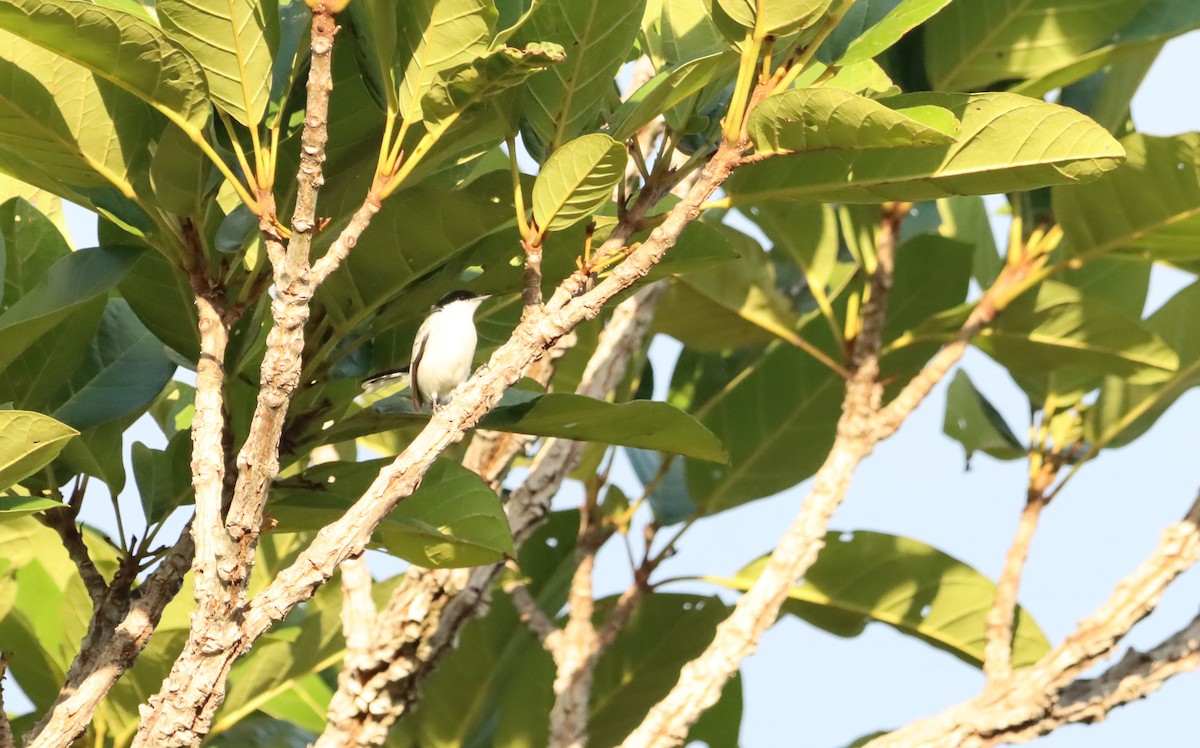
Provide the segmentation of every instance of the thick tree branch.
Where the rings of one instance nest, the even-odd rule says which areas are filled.
[[[133,594],[135,598],[122,619],[109,636],[86,651],[81,650],[67,673],[66,681],[55,702],[39,722],[25,737],[25,748],[65,748],[72,745],[81,736],[92,719],[95,709],[148,643],[165,607],[178,593],[187,571],[191,568],[194,551],[193,536],[189,525],[159,565]]]
[[[978,748],[1029,739],[1062,725],[1059,717],[1077,715],[1072,721],[1092,719],[1123,701],[1121,693],[1135,699],[1142,688],[1153,691],[1163,678],[1194,666],[1198,623],[1194,623],[1156,649],[1156,659],[1124,661],[1095,681],[1076,681],[1079,675],[1108,654],[1136,623],[1154,610],[1170,582],[1200,559],[1200,500],[1195,501],[1185,518],[1165,529],[1156,548],[1135,571],[1119,583],[1110,598],[1079,624],[1075,631],[1034,665],[1015,672],[1009,678],[991,683],[980,696],[933,717],[919,721],[870,742],[868,748]],[[1135,677],[1127,693],[1120,688],[1127,677]]]
[[[555,642],[557,638],[561,636],[561,631],[545,612],[541,608],[524,583],[515,582],[505,585],[505,591],[509,594],[521,622],[534,634],[545,649],[553,655]]]
[[[69,557],[75,565],[93,604],[94,610],[102,606],[109,592],[109,585],[95,565],[85,544],[79,528],[75,523],[76,513],[72,507],[64,507],[46,512],[38,516],[39,520],[58,534]]]
[[[593,621],[593,577],[596,553],[606,536],[596,524],[594,498],[590,498],[581,515],[581,528],[575,551],[576,566],[568,594],[568,619],[560,635],[552,638],[550,649],[556,663],[556,676],[553,683],[555,701],[550,714],[550,735],[548,745],[552,748],[581,748],[587,744],[588,705],[590,699],[595,660],[598,655],[597,634]]]

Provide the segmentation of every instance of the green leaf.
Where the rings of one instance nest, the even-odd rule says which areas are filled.
[[[1024,0],[958,0],[931,19],[927,27],[925,51],[926,67],[934,88],[945,90],[977,89],[998,80],[1033,77],[1062,67],[1109,38],[1136,15],[1147,0],[1044,0],[1034,3]]]
[[[966,300],[972,265],[972,246],[940,235],[925,234],[916,236],[902,244],[898,249],[883,336],[884,343],[889,343],[907,331],[918,328],[932,316],[961,304]]]
[[[783,609],[840,636],[857,636],[869,621],[883,622],[899,632],[917,638],[972,665],[981,667],[985,640],[985,619],[995,595],[995,585],[982,574],[956,559],[928,545],[909,538],[867,531],[849,533],[831,532],[825,537],[825,547],[800,584],[791,587]],[[1049,642],[1025,609],[1018,607],[1014,626],[1013,665],[1018,668],[1032,664],[1049,651]],[[732,589],[746,590],[760,577],[769,557],[763,556],[740,570],[733,579],[709,579]]]
[[[122,296],[141,322],[161,341],[189,362],[197,362],[199,355],[199,323],[193,295],[188,282],[179,269],[157,252],[144,252],[136,261],[118,285]]]
[[[213,185],[209,179],[212,167],[209,160],[195,143],[181,128],[168,127],[159,143],[150,166],[149,176],[154,192],[156,202],[166,210],[181,216],[203,216],[203,199]]]
[[[1107,178],[1092,184],[1057,188],[1052,191],[1055,216],[1063,226],[1066,251],[1072,255],[1094,257],[1110,252],[1127,253],[1169,262],[1200,259],[1200,133],[1190,133],[1172,137],[1160,137],[1132,134],[1122,141],[1128,155],[1127,161]]]
[[[567,393],[552,393],[534,397],[522,403],[509,405],[503,403],[482,420],[479,428],[606,443],[675,453],[706,461],[725,462],[726,454],[719,440],[691,416],[666,403],[640,400],[623,403],[612,403]]]
[[[77,436],[78,431],[50,417],[38,413],[16,410],[0,410],[0,488],[5,488],[36,472],[56,458],[68,441]]]
[[[849,45],[836,62],[836,66],[843,67],[871,59],[891,47],[910,31],[930,19],[950,3],[950,0],[904,0],[894,5],[883,18],[871,26],[853,41]]]
[[[699,91],[723,72],[736,68],[738,56],[726,51],[687,61],[671,69],[661,71],[631,94],[614,113],[611,119],[609,133],[615,140],[623,142],[657,117]]]
[[[625,452],[636,475],[644,487],[648,488],[653,485],[647,500],[650,505],[656,523],[662,528],[679,523],[693,516],[697,511],[687,489],[684,461],[674,457],[646,450],[626,448]],[[663,460],[670,460],[670,464],[666,466],[666,473],[660,477],[659,473],[663,468]]]
[[[465,65],[441,71],[430,85],[421,103],[426,122],[439,122],[453,115],[463,113],[505,90],[522,84],[531,76],[565,59],[565,52],[556,44],[531,44],[523,49],[502,47]]]
[[[47,218],[63,237],[67,245],[71,245],[70,232],[63,212],[62,201],[58,196],[47,191],[23,182],[4,173],[0,173],[0,202],[6,202],[13,198],[22,198],[28,202],[43,215]]]
[[[685,467],[688,490],[700,516],[713,514],[784,490],[811,476],[823,461],[834,438],[844,386],[841,377],[799,349],[776,343],[759,359],[729,372],[730,380],[710,399],[703,399],[701,422],[721,438],[729,454],[729,465],[688,461]],[[720,357],[705,358],[702,368],[712,367],[724,371],[729,364]],[[677,367],[677,379],[686,371]],[[734,380],[732,371],[741,374]]]
[[[965,94],[929,94],[899,96],[885,101],[892,108],[935,106],[950,110],[961,122],[961,135],[954,145],[892,148],[857,151],[822,151],[776,157],[740,168],[724,185],[734,205],[779,199],[870,203],[894,200],[926,200],[957,195],[988,194],[1090,180],[1116,167],[1125,151],[1109,133],[1084,116],[1069,109],[1005,93]]]
[[[781,339],[796,345],[800,339],[795,330],[797,321],[789,300],[776,289],[776,279],[767,253],[749,237],[721,226],[725,235],[734,241],[740,258],[736,261],[677,277],[661,300],[654,326],[655,330],[672,336],[689,346],[702,350],[713,350]]]
[[[1138,320],[1129,318],[1110,306],[1083,295],[1079,290],[1058,282],[1046,281],[1037,291],[1028,293],[1012,303],[990,328],[985,330],[972,342],[1014,372],[1043,372],[1061,367],[1083,367],[1098,373],[1120,376],[1135,384],[1149,384],[1169,380],[1179,367],[1179,357],[1162,338],[1152,332]]]
[[[155,116],[147,105],[90,70],[6,31],[0,33],[0,167],[23,181],[85,205],[112,209],[143,194],[151,194],[145,176],[150,157],[147,146],[167,122]],[[38,70],[36,78],[25,71]]]
[[[56,400],[60,403],[52,414],[56,417],[80,430],[132,414],[139,414],[157,396],[176,369],[176,365],[166,355],[166,348],[138,319],[123,299],[112,299],[108,303],[96,337],[83,361],[72,373]]]
[[[757,38],[764,38],[769,35],[784,35],[813,25],[824,15],[833,0],[718,0],[720,7],[738,24],[754,31]]]
[[[126,417],[86,429],[80,433],[79,437],[69,442],[58,459],[53,465],[56,480],[62,485],[73,475],[83,473],[98,478],[105,483],[113,495],[118,495],[124,487],[126,480],[124,464],[123,435],[137,417]]]
[[[64,507],[63,503],[55,500],[30,496],[12,495],[0,495],[0,523],[10,521],[28,514],[33,514]],[[4,481],[1,476],[0,481]]]
[[[532,42],[554,42],[569,51],[567,61],[531,78],[526,85],[525,116],[530,133],[549,154],[587,130],[598,119],[599,105],[611,92],[613,78],[628,54],[638,31],[644,8],[644,0],[610,0],[603,2],[588,0],[556,0],[539,6],[513,38],[521,44]]]
[[[43,278],[54,263],[70,254],[71,249],[54,223],[23,198],[15,197],[0,205],[0,236],[3,248],[3,285],[0,289],[0,311],[6,310]]]
[[[661,0],[661,32],[663,55],[668,65],[675,65],[700,58],[730,51],[730,46],[717,27],[713,17],[712,0]]]
[[[76,251],[54,264],[41,282],[0,315],[0,370],[6,367],[23,351],[41,336],[49,332],[73,311],[97,296],[106,293],[119,282],[143,250],[125,247],[101,247]]]
[[[655,593],[643,599],[609,649],[600,656],[594,671],[588,730],[589,740],[596,745],[616,745],[639,724],[647,711],[671,690],[677,681],[680,668],[703,652],[714,636],[717,625],[723,621],[728,611],[719,598],[698,595]],[[614,597],[596,602],[601,615],[615,603]]]
[[[198,62],[163,31],[147,19],[80,0],[58,0],[51,4],[39,0],[13,0],[0,5],[0,27],[81,66],[141,99],[159,111],[169,114],[198,131],[207,123],[209,113],[208,93],[203,72]],[[159,12],[172,7],[171,0],[158,3]]]
[[[391,75],[396,97],[396,110],[406,122],[417,122],[422,116],[422,100],[441,72],[468,63],[487,52],[493,25],[497,16],[493,4],[484,0],[415,0],[397,4],[390,0],[372,0],[366,4],[380,28],[372,28],[377,40],[388,37],[394,39],[395,48],[391,55],[392,67]],[[386,68],[388,49],[385,42],[379,48]]]
[[[1173,347],[1180,360],[1179,371],[1167,381],[1156,385],[1137,385],[1116,377],[1106,379],[1095,404],[1086,412],[1087,441],[1095,448],[1124,446],[1145,433],[1156,421],[1183,393],[1200,384],[1200,337],[1196,333],[1195,319],[1200,319],[1200,283],[1193,283],[1180,291],[1147,319],[1146,326]]]
[[[507,521],[497,495],[473,473],[450,461],[438,461],[430,468],[417,491],[398,505],[374,533],[373,546],[427,568],[458,568],[493,563],[513,553],[512,540]],[[340,516],[357,499],[388,460],[377,460],[363,463],[327,463],[306,470],[300,481],[279,481],[268,511],[279,521],[278,532],[316,531]]]
[[[192,492],[190,460],[191,456],[191,440],[189,432],[182,431],[175,434],[170,440],[166,450],[151,449],[140,442],[134,442],[131,452],[132,469],[143,511],[148,525],[161,521],[173,510],[187,501]]]
[[[157,0],[155,9],[164,28],[193,55],[203,68],[213,102],[242,124],[252,127],[262,122],[270,94],[273,54],[268,40],[270,32],[278,32],[275,3],[262,0]]]
[[[750,217],[762,230],[772,242],[772,251],[781,250],[800,268],[809,286],[823,289],[827,286],[836,266],[840,239],[836,217],[831,207],[818,204],[778,201],[751,206],[748,212]]]
[[[1124,82],[1125,93],[1120,96],[1120,112],[1086,111],[1111,130],[1124,122],[1123,116],[1118,122],[1117,115],[1125,113],[1131,96],[1165,41],[1200,27],[1200,5],[1169,0],[1148,0],[1132,20],[1111,37],[1111,43],[1096,48],[1071,60],[1061,67],[1014,86],[1011,91],[1039,98],[1056,89],[1062,89],[1094,75],[1111,77],[1113,72],[1126,68],[1133,72],[1133,80]],[[1068,92],[1064,91],[1064,104]]]
[[[1024,458],[1026,450],[1008,426],[1003,417],[987,399],[975,387],[966,373],[960,369],[948,387],[943,432],[963,445],[968,466],[975,451],[982,451],[997,459],[1010,460]]]
[[[588,217],[611,198],[612,191],[623,175],[627,159],[626,148],[607,134],[593,133],[573,140],[555,151],[539,172],[533,188],[532,199],[534,220],[542,230],[556,231],[564,229]]]
[[[794,89],[769,97],[753,109],[748,120],[748,130],[757,154],[800,152],[829,149],[858,149],[955,144],[959,123],[950,112],[935,106],[896,111],[871,99],[838,89],[822,87],[810,89]]]
[[[970,244],[975,248],[972,266],[972,276],[983,289],[989,287],[999,275],[1004,263],[998,252],[985,205],[981,197],[974,196],[956,196],[938,200],[937,205],[941,223],[937,231],[943,236]]]

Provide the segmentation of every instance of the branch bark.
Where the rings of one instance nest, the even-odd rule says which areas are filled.
[[[1137,622],[1154,610],[1170,582],[1200,559],[1200,499],[1196,500],[1183,520],[1165,529],[1156,548],[1138,568],[1118,584],[1110,598],[1079,624],[1075,631],[1033,666],[1019,670],[1004,680],[992,684],[976,698],[871,741],[867,748],[982,748],[1008,742],[1021,742],[1053,730],[1069,721],[1092,721],[1113,707],[1156,689],[1166,677],[1195,667],[1200,622],[1195,621],[1144,658],[1132,655],[1094,681],[1078,681],[1078,676],[1110,652]]]

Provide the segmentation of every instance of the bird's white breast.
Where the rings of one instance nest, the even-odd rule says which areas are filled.
[[[427,319],[425,323],[427,338],[418,373],[420,388],[427,397],[444,397],[469,376],[476,346],[477,338],[472,318],[475,305],[464,303],[457,303],[440,310]]]

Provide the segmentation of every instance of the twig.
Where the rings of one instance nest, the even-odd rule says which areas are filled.
[[[553,653],[554,649],[554,640],[561,633],[559,629],[544,611],[540,607],[524,583],[515,582],[505,585],[505,590],[509,595],[518,613],[520,621],[532,632],[547,651]]]
[[[75,523],[75,511],[70,506],[45,512],[37,518],[44,524],[52,529],[58,534],[68,554],[78,571],[95,609],[102,605],[109,591],[109,585],[96,567],[85,544],[79,528]]]
[[[1020,516],[1017,531],[1008,551],[1003,569],[997,585],[993,603],[986,616],[985,627],[984,673],[990,681],[1006,678],[1012,673],[1012,642],[1018,593],[1023,570],[1042,510],[1047,504],[1046,490],[1057,474],[1057,461],[1047,460],[1031,477],[1026,504]]]
[[[1110,598],[1090,616],[1079,623],[1075,631],[1034,665],[1014,672],[1008,679],[989,686],[980,696],[869,742],[868,748],[979,748],[1033,737],[1057,727],[1055,715],[1061,704],[1082,719],[1120,703],[1120,679],[1125,672],[1147,672],[1146,691],[1157,687],[1153,673],[1161,673],[1164,677],[1187,668],[1194,657],[1197,622],[1163,644],[1157,656],[1163,658],[1144,665],[1120,663],[1094,685],[1098,694],[1114,693],[1093,705],[1080,703],[1084,694],[1093,694],[1093,685],[1071,685],[1078,677],[1101,658],[1107,656],[1133,625],[1154,610],[1169,584],[1200,558],[1200,499],[1196,500],[1183,520],[1165,529],[1156,548],[1136,570],[1119,583]]]

